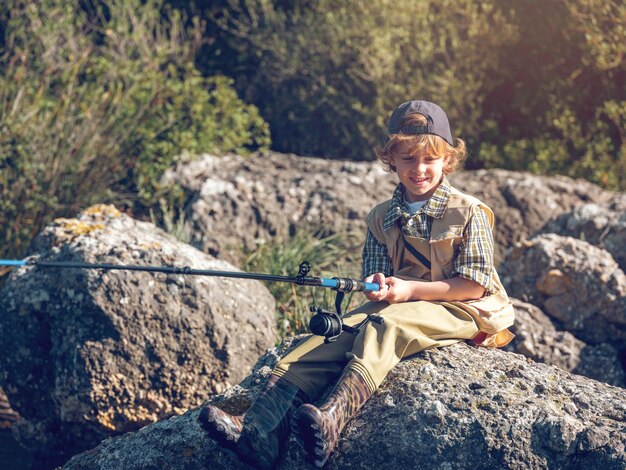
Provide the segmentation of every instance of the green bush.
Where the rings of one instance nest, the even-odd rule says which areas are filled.
[[[254,150],[268,149],[270,143],[269,129],[254,106],[245,106],[232,87],[232,80],[222,76],[203,78],[194,70],[188,70],[183,80],[171,80],[167,85],[167,98],[162,102],[159,118],[146,121],[137,131],[127,150],[136,152],[137,158],[132,176],[138,195],[146,205],[153,205],[156,197],[162,192],[158,181],[163,173],[183,151],[193,154],[204,152],[217,153],[228,151],[245,155]]]
[[[563,174],[575,177],[582,177],[611,189],[626,189],[626,180],[619,177],[626,168],[626,89],[623,85],[626,68],[626,4],[612,0],[605,0],[591,3],[584,0],[561,0],[550,2],[525,0],[516,2],[492,2],[508,19],[518,38],[502,48],[490,80],[497,84],[486,97],[482,113],[486,121],[493,123],[492,128],[482,132],[481,144],[475,148],[476,161],[482,165],[552,174]]]
[[[398,0],[392,4],[384,0],[323,0],[287,9],[267,0],[231,0],[226,8],[214,14],[214,25],[229,33],[230,56],[237,55],[243,62],[236,70],[237,86],[243,96],[258,106],[271,127],[273,147],[278,150],[306,154],[347,157],[362,160],[374,158],[372,148],[383,140],[386,120],[395,106],[406,99],[420,97],[439,102],[450,112],[460,134],[471,136],[479,127],[482,96],[478,91],[493,61],[484,53],[485,49],[504,43],[511,37],[502,15],[478,2]],[[219,67],[220,61],[229,62],[221,53],[218,59],[208,54],[207,61],[213,59],[212,66]],[[223,48],[224,44],[214,44],[215,49]]]
[[[588,1],[584,0],[516,0],[459,1],[445,0],[333,0],[276,2],[269,0],[220,0],[211,11],[208,33],[214,40],[206,54],[199,58],[202,69],[218,69],[236,78],[236,87],[247,101],[256,104],[271,127],[274,149],[308,155],[373,159],[372,148],[383,140],[385,123],[394,106],[407,99],[428,99],[440,103],[448,112],[456,136],[466,139],[471,156],[467,163],[470,168],[499,167],[584,177],[609,188],[626,189],[626,180],[618,178],[625,167],[624,132],[626,57],[626,4],[615,0]]]
[[[583,178],[607,188],[626,190],[626,183],[622,176],[626,173],[626,134],[623,130],[626,126],[626,102],[606,101],[584,123],[575,116],[572,110],[566,107],[554,107],[553,118],[542,134],[523,139],[502,142],[497,145],[484,143],[480,147],[480,160],[488,167],[500,167],[515,170],[525,170],[540,174],[559,174]],[[617,129],[622,129],[621,143],[612,137]]]
[[[3,25],[3,48],[0,58],[0,210],[2,255],[19,256],[30,239],[53,217],[73,215],[81,208],[94,203],[111,202],[134,208],[155,206],[162,196],[158,181],[163,171],[183,152],[240,152],[267,148],[270,142],[268,128],[255,107],[244,104],[231,86],[231,80],[221,76],[204,78],[196,70],[193,62],[200,43],[201,24],[196,19],[184,18],[176,11],[165,7],[160,0],[108,0],[101,2],[46,0],[24,3],[16,0],[2,5],[8,18]]]

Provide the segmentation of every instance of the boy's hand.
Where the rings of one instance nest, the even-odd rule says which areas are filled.
[[[387,302],[391,304],[395,303],[406,302],[412,299],[413,292],[412,289],[412,284],[410,281],[406,281],[396,277],[386,277],[387,289],[387,293],[384,299]]]
[[[388,291],[388,287],[386,283],[386,279],[384,273],[376,273],[365,278],[364,281],[370,283],[375,283],[379,284],[380,288],[378,291],[371,291],[363,292],[367,299],[371,301],[384,301]]]
[[[366,278],[364,282],[369,282],[378,283],[381,287],[380,291],[370,292],[363,292],[369,301],[385,301],[389,303],[395,303],[404,302],[410,300],[412,295],[411,286],[410,282],[394,277],[386,277],[381,273],[377,273]]]

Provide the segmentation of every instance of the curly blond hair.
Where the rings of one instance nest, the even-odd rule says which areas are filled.
[[[452,173],[462,166],[467,156],[466,146],[464,141],[460,139],[454,139],[454,145],[450,145],[446,140],[439,136],[430,134],[425,134],[413,135],[400,133],[390,135],[384,147],[375,149],[376,156],[386,165],[388,171],[397,171],[394,163],[395,157],[399,155],[415,155],[422,152],[425,152],[432,156],[436,156],[448,159],[443,169],[445,175]],[[423,126],[427,125],[427,119],[424,115],[417,113],[406,115],[402,122],[402,127],[409,126]]]

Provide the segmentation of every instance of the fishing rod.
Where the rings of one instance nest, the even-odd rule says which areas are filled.
[[[369,313],[364,320],[355,326],[344,325],[342,318],[341,306],[346,292],[359,292],[378,291],[381,287],[376,283],[370,283],[353,279],[336,277],[330,278],[307,276],[311,268],[311,264],[305,261],[300,264],[298,274],[294,276],[286,276],[261,273],[251,273],[239,271],[226,271],[193,269],[189,267],[163,266],[120,265],[116,264],[54,261],[41,261],[34,257],[24,260],[0,259],[0,266],[9,266],[13,267],[30,266],[41,268],[70,268],[139,271],[170,274],[203,276],[250,279],[273,282],[284,282],[308,286],[329,288],[336,291],[335,306],[335,312],[326,311],[314,305],[310,306],[310,310],[314,315],[310,318],[309,329],[313,334],[325,337],[326,343],[335,341],[343,331],[357,335],[365,326],[368,321],[383,323],[383,318]]]

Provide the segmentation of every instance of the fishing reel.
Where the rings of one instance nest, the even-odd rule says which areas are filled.
[[[310,305],[310,311],[314,313],[309,322],[309,328],[312,334],[325,337],[324,343],[335,342],[344,331],[356,335],[371,321],[380,324],[384,323],[383,317],[371,314],[368,314],[364,320],[355,326],[346,325],[343,321],[341,313],[341,305],[344,295],[344,291],[338,291],[336,295],[336,312],[328,311],[314,305]]]
[[[340,278],[333,278],[334,282],[334,287],[330,287],[336,291],[335,304],[335,312],[325,310],[315,305],[309,307],[310,312],[314,314],[309,321],[309,329],[313,335],[324,336],[324,342],[329,343],[337,340],[343,331],[356,335],[366,326],[367,322],[372,321],[379,324],[383,323],[384,319],[379,316],[370,314],[360,323],[353,327],[345,324],[342,319],[342,311],[341,306],[344,299],[345,293],[355,290],[363,290],[363,284],[350,279]],[[310,270],[310,265],[307,261],[300,264],[299,271],[297,278],[304,279]]]
[[[335,312],[327,311],[320,307],[312,305],[309,308],[312,313],[314,313],[309,322],[309,328],[312,334],[325,337],[325,343],[336,341],[337,339],[345,328],[351,328],[343,323],[340,306]],[[337,297],[344,292],[337,292]]]
[[[309,328],[312,333],[319,336],[324,336],[328,342],[336,340],[343,330],[343,323],[341,317],[335,312],[326,311],[321,308],[311,304],[310,311],[315,314],[311,318],[309,324]]]

